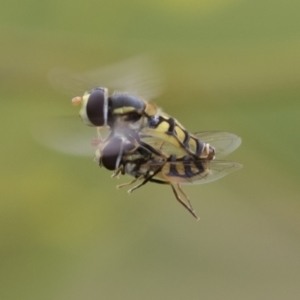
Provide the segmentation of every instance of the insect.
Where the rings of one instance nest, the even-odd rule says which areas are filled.
[[[141,55],[115,65],[97,70],[79,74],[73,74],[65,70],[54,70],[50,75],[50,80],[54,86],[62,88],[65,90],[82,90],[91,89],[82,96],[77,96],[72,99],[72,104],[77,105],[82,104],[79,114],[82,120],[86,125],[93,126],[98,128],[105,127],[115,132],[128,128],[140,133],[171,144],[176,148],[181,149],[182,153],[198,158],[214,159],[214,149],[208,144],[203,142],[199,137],[188,132],[179,121],[165,113],[153,103],[144,99],[151,100],[160,93],[162,78],[161,73],[153,60],[149,56]],[[96,86],[97,82],[102,82],[118,91],[128,91],[125,93],[116,92],[109,95],[108,89],[103,87],[90,88]],[[138,96],[142,94],[142,98]]]
[[[234,151],[241,144],[241,139],[233,133],[213,131],[199,132],[194,135],[206,144],[211,144],[215,151],[217,159],[211,160],[198,158],[188,155],[180,148],[174,146],[166,141],[142,134],[126,127],[123,131],[119,130],[117,132],[109,131],[108,137],[103,139],[101,134],[95,137],[95,131],[88,127],[76,122],[72,119],[64,119],[49,121],[49,127],[43,127],[43,131],[39,125],[37,131],[33,133],[36,139],[45,145],[57,151],[69,154],[90,156],[95,152],[95,160],[97,164],[113,172],[113,177],[124,175],[134,176],[134,180],[130,184],[140,181],[139,185],[129,190],[131,192],[149,182],[160,184],[170,185],[176,198],[194,217],[198,218],[191,204],[187,195],[182,190],[181,185],[207,183],[218,179],[241,167],[238,163],[219,160]],[[118,188],[129,184],[118,185]]]
[[[170,185],[174,194],[176,199],[197,219],[199,219],[194,210],[187,195],[182,190],[181,185],[207,183],[216,180],[241,167],[239,163],[217,160],[201,159],[186,155],[179,157],[174,154],[164,155],[161,151],[161,149],[157,149],[146,143],[134,139],[139,137],[134,135],[134,131],[124,136],[116,136],[111,134],[106,140],[98,142],[98,148],[96,152],[96,160],[98,164],[110,170],[114,170],[112,177],[118,177],[126,174],[134,177],[135,179],[128,183],[123,184],[116,186],[119,188],[130,185],[140,180],[143,182],[127,191],[130,193],[149,182]],[[209,136],[215,141],[217,150],[220,151],[220,156],[225,155],[234,150],[239,145],[235,142],[239,140],[235,135],[224,132],[204,132],[197,135]],[[184,200],[179,195],[183,196]]]
[[[108,96],[108,89],[99,87],[93,89],[82,97],[77,96],[71,100],[74,105],[82,104],[79,114],[82,120],[86,125],[98,127],[109,127],[113,132],[122,131],[128,129],[141,133],[141,139],[145,136],[153,137],[169,143],[176,147],[181,149],[187,154],[197,158],[201,158],[214,159],[215,149],[208,144],[201,141],[197,136],[190,133],[174,118],[164,113],[152,103],[140,99],[131,95],[124,93],[118,93]]]

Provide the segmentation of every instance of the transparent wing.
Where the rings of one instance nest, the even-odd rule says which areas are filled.
[[[65,117],[63,118],[46,119],[39,123],[34,124],[31,129],[32,135],[36,141],[45,146],[51,149],[62,153],[74,155],[84,156],[88,156],[93,157],[96,148],[92,146],[91,141],[97,137],[97,133],[95,128],[89,127],[83,125],[81,119],[78,117],[74,118],[74,117],[67,118]]]
[[[227,132],[215,131],[202,131],[204,132],[200,132],[194,133],[195,136],[201,140],[206,143],[208,143],[214,147],[215,148],[216,156],[217,159],[222,158],[226,156],[235,150],[240,146],[242,141],[240,137],[232,133]]]
[[[232,172],[242,168],[241,164],[234,162],[217,160],[211,161],[203,160],[199,160],[195,162],[193,161],[185,161],[167,162],[163,167],[161,171],[157,176],[173,183],[179,183],[184,185],[197,184],[203,184],[212,182],[221,178]],[[156,165],[160,165],[163,163],[159,163]]]
[[[211,144],[215,148],[216,154],[216,158],[222,158],[229,154],[239,147],[241,143],[241,138],[234,134],[228,132],[214,131],[205,131],[201,132],[198,132],[193,135],[203,142]],[[187,151],[180,147],[176,147],[172,144],[168,142],[158,138],[146,135],[141,134],[141,140],[146,143],[150,145],[156,149],[159,149],[163,154],[168,155],[173,154],[178,156],[185,155]],[[197,150],[192,148],[192,152]]]
[[[126,92],[145,99],[146,100],[151,100],[161,94],[163,82],[162,73],[154,59],[147,54],[136,56],[131,58],[111,65],[81,73],[74,73],[66,69],[58,68],[51,70],[48,75],[49,80],[52,86],[70,95],[75,96],[83,95],[83,93],[99,86],[106,87],[113,91]]]

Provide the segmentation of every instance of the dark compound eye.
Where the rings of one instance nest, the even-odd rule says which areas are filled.
[[[96,88],[91,91],[91,92],[87,102],[86,111],[87,116],[89,120],[93,125],[98,126],[105,126],[107,123],[107,115],[108,111],[107,104],[107,93],[105,89],[101,88]]]
[[[117,169],[120,165],[120,163],[124,155],[129,154],[127,153],[135,148],[135,146],[129,142],[124,142],[124,140],[118,137],[113,137],[105,146],[102,151],[101,161],[103,166],[107,169],[109,170],[113,170]]]
[[[105,168],[109,170],[114,170],[120,166],[118,166],[116,165],[119,158],[123,153],[122,152],[122,140],[118,138],[114,138],[109,141],[109,142],[104,148],[102,152],[102,163]]]

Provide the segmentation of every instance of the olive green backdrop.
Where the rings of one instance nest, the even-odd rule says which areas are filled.
[[[0,18],[1,159],[0,207],[0,299],[41,299],[93,299],[299,299],[300,289],[299,147],[300,105],[300,2],[295,0],[280,1],[236,0],[122,1],[47,1],[21,0],[1,3]],[[130,179],[111,180],[109,171],[97,168],[92,159],[65,155],[42,146],[33,139],[31,129],[34,124],[53,117],[78,114],[70,104],[70,98],[52,88],[47,80],[47,71],[59,66],[81,71],[103,66],[141,53],[148,53],[157,59],[166,79],[164,93],[154,101],[179,120],[191,131],[208,130],[230,131],[242,137],[242,146],[227,158],[244,164],[244,168],[214,183],[185,188],[202,220],[198,223],[177,203],[169,187],[150,184],[130,195],[124,190],[115,190],[115,184]]]

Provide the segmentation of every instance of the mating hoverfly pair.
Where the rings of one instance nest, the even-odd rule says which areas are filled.
[[[97,137],[91,142],[96,148],[95,160],[98,164],[113,172],[112,178],[127,174],[135,178],[130,182],[116,186],[120,188],[141,181],[139,184],[128,190],[129,193],[149,182],[170,185],[176,198],[195,218],[199,220],[187,196],[182,189],[180,185],[206,183],[216,180],[241,167],[239,163],[218,160],[214,160],[215,156],[221,158],[235,150],[241,144],[241,139],[236,135],[225,132],[201,132],[194,134],[189,133],[176,119],[164,113],[151,102],[147,102],[129,94],[119,93],[109,95],[107,89],[99,87],[94,89],[80,97],[76,97],[71,100],[74,105],[81,105],[80,116],[85,125],[97,127]],[[110,132],[108,137],[103,139],[100,132],[101,128],[108,128]]]

